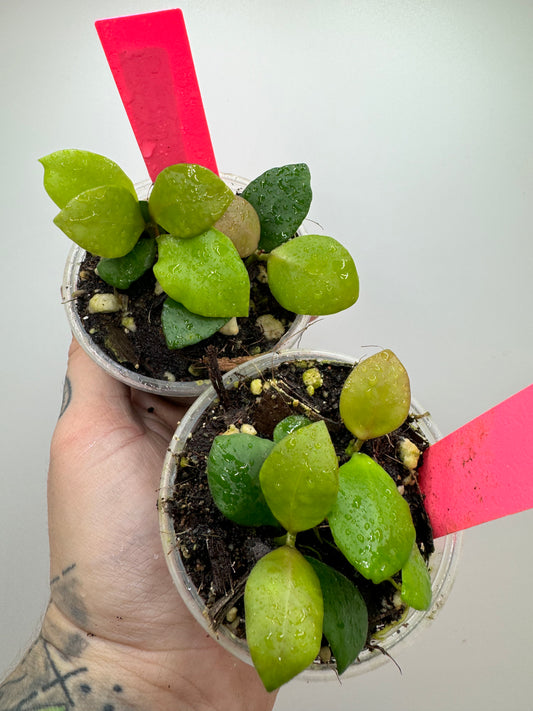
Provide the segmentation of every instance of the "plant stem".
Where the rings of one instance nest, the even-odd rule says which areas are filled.
[[[349,457],[355,453],[359,452],[361,448],[365,441],[365,440],[357,438],[357,439],[352,440],[346,449],[346,453]]]
[[[296,534],[291,533],[287,531],[286,541],[286,545],[292,548],[295,548],[296,538]]]

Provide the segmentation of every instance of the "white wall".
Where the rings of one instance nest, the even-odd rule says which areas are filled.
[[[315,196],[310,217],[348,246],[356,258],[361,278],[361,298],[352,311],[322,320],[304,336],[304,345],[357,354],[367,344],[393,348],[409,369],[414,392],[446,434],[531,383],[533,143],[533,4],[527,0],[223,0],[182,0],[219,169],[251,177],[276,164],[304,161],[310,165]],[[0,621],[0,676],[22,652],[33,635],[46,604],[48,577],[45,489],[49,440],[58,413],[69,334],[58,294],[68,244],[51,222],[55,210],[42,188],[42,170],[36,158],[63,147],[85,148],[110,156],[138,181],[147,175],[93,26],[97,18],[168,8],[163,2],[114,0],[20,0],[0,5],[2,178],[1,338]],[[532,511],[466,532],[458,579],[446,606],[415,646],[397,656],[403,675],[391,664],[365,676],[318,686],[295,681],[281,691],[276,711],[322,709],[498,711],[531,711],[531,634],[533,615],[529,601],[533,580],[529,542],[533,532]]]

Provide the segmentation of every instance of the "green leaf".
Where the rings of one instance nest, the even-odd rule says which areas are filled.
[[[431,580],[427,566],[420,552],[418,547],[415,542],[409,558],[402,569],[401,599],[406,604],[418,610],[428,610],[431,604],[432,595]]]
[[[285,437],[276,444],[262,466],[260,475],[261,486],[267,502],[276,519],[292,534],[312,528],[324,519],[336,498],[338,487],[338,460],[327,427],[323,421],[319,421],[298,429]]]
[[[74,149],[66,149],[57,151],[39,159],[44,168],[44,186],[47,193],[60,209],[64,208],[73,198],[90,189],[103,186],[110,186],[121,187],[129,191],[136,200],[137,198],[133,183],[119,166],[111,160],[98,154],[87,151]]]
[[[368,632],[368,612],[364,600],[359,591],[348,578],[329,566],[313,558],[306,557],[318,576],[321,586],[324,602],[324,612],[323,631],[335,658],[338,673],[342,674],[355,660],[366,644]]]
[[[308,213],[312,198],[309,169],[307,165],[302,163],[288,165],[270,169],[254,180],[242,191],[242,197],[252,204],[258,214],[261,225],[261,235],[259,246],[262,250],[268,252],[292,237],[301,225]]]
[[[54,219],[54,223],[73,241],[81,247],[94,255],[111,258],[122,257],[131,251],[144,230],[145,225],[138,202],[126,188],[111,186],[104,186],[87,190],[73,198]]]
[[[302,415],[294,414],[296,415],[290,415],[279,422],[275,427],[273,433],[273,439],[275,443],[281,441],[284,437],[302,427],[312,424],[312,421],[308,418]]]
[[[221,178],[208,169],[201,166],[182,163],[167,167],[158,174],[149,198],[149,209],[153,219],[167,231],[177,237],[186,238],[198,235],[208,230],[224,213],[234,198],[234,194]]]
[[[338,312],[351,306],[356,302],[359,294],[359,281],[354,261],[345,247],[332,238],[324,235],[300,235],[273,250],[269,256],[267,266],[269,287],[275,298],[284,308],[299,314],[324,315]]]
[[[279,525],[267,505],[260,486],[259,477],[260,468],[274,445],[272,441],[253,435],[242,433],[216,436],[208,456],[207,469],[208,484],[215,503],[224,516],[240,525],[246,526]]]
[[[382,436],[398,428],[405,420],[409,413],[411,398],[409,377],[403,365],[392,351],[386,349],[358,363],[346,380],[342,390],[339,403],[341,416],[347,429],[360,439],[365,440]]]
[[[192,312],[203,316],[216,317],[235,317],[249,316],[250,283],[247,271],[236,249],[228,237],[213,228],[204,233],[188,239],[181,239],[171,235],[162,235],[158,238],[159,256],[154,268],[155,276],[165,292]]]
[[[111,259],[107,258],[100,259],[97,268],[98,275],[107,283],[119,289],[126,289],[134,282],[138,279],[154,264],[157,254],[157,247],[155,238],[141,238],[129,253],[124,256]]]
[[[391,477],[379,464],[365,454],[357,453],[339,469],[339,492],[335,503],[328,516],[330,528],[337,546],[352,565],[366,578],[377,584],[393,576],[404,566],[410,555],[415,539],[415,531],[408,504],[399,493]]]
[[[287,682],[310,665],[320,650],[322,633],[323,611],[322,595],[319,580],[312,567],[296,549],[284,545],[261,558],[252,570],[247,581],[244,596],[247,640],[253,662],[267,691],[272,691]]]
[[[167,346],[170,350],[178,349],[195,344],[207,338],[215,333],[227,323],[228,318],[217,318],[200,316],[191,312],[181,304],[168,297],[163,304],[161,316],[161,323]]]

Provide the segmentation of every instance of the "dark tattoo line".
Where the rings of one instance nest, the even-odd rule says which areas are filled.
[[[50,682],[46,685],[48,689],[55,684],[59,683],[67,699],[70,704],[74,705],[73,700],[65,683],[66,678],[72,675],[77,672],[72,672],[64,676],[61,675],[54,662],[49,651],[47,642],[44,645],[44,650],[50,664],[52,670],[56,676],[56,679],[52,682]],[[42,691],[46,690],[43,686]],[[87,671],[86,667],[83,671]]]
[[[66,568],[61,572],[61,576],[65,576],[66,575],[74,569],[76,568],[76,563],[74,563],[72,564]]]
[[[68,376],[66,376],[64,381],[62,402],[60,410],[59,418],[62,416],[68,407],[71,401],[72,393],[72,388],[70,380]]]

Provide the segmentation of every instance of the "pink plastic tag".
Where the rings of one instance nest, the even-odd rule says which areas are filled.
[[[176,9],[101,20],[95,23],[97,31],[135,136],[152,180],[167,166],[182,162],[198,164],[218,172],[182,12]]]
[[[533,384],[475,419],[433,445],[425,452],[419,480],[435,538],[508,515],[533,508]]]

